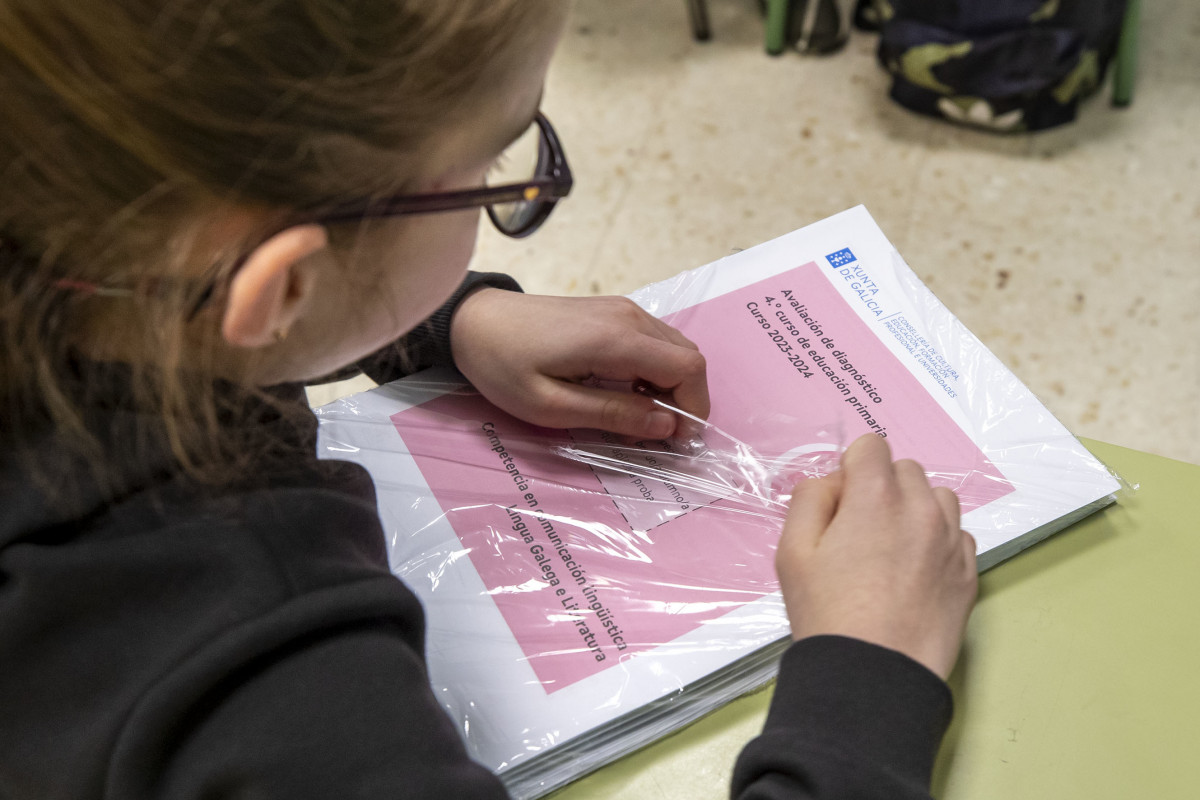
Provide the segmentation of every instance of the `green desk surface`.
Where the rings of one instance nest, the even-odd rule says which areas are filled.
[[[1089,440],[1086,446],[1138,489],[1114,505],[981,575],[979,602],[969,625],[964,651],[951,681],[957,712],[935,768],[933,796],[950,800],[1132,799],[1165,800],[1200,798],[1193,759],[1200,748],[1200,497],[1200,467]],[[759,731],[770,696],[769,688],[738,700],[685,729],[555,793],[552,800],[714,800],[727,797],[729,778],[737,752]]]

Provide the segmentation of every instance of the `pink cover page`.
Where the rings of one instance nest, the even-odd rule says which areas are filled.
[[[546,693],[555,692],[646,650],[665,645],[732,610],[776,590],[773,560],[780,518],[733,508],[725,501],[710,503],[669,486],[607,472],[599,476],[586,466],[551,454],[552,445],[570,441],[567,432],[539,429],[516,420],[472,394],[447,394],[392,416],[392,420]],[[888,437],[897,458],[912,457],[936,472],[934,481],[958,490],[966,511],[1009,493],[1013,488],[831,286],[813,262],[689,308],[665,318],[697,343],[708,359],[713,424],[773,458],[826,439],[831,427],[843,431],[843,446],[861,433],[872,431]]]
[[[448,394],[392,416],[392,420],[546,692],[555,692],[645,650],[668,644],[690,630],[777,589],[772,560],[779,527],[772,518],[732,513],[719,508],[699,508],[652,527],[640,524],[637,531],[591,468],[549,452],[550,445],[569,442],[566,432],[535,428],[496,409],[478,396]],[[632,484],[623,499],[626,509],[641,500]],[[652,508],[662,503],[657,497],[644,503]]]
[[[779,457],[802,443],[819,441],[832,430],[840,430],[843,447],[862,434],[873,432],[887,437],[895,458],[914,458],[931,473],[931,482],[957,490],[965,513],[1013,492],[1013,487],[910,372],[876,336],[821,273],[818,264],[811,262],[663,318],[693,340],[708,359],[712,408],[709,421],[769,457]]]

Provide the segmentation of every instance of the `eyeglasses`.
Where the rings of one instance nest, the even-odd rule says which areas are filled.
[[[567,196],[573,185],[573,177],[557,134],[544,114],[539,111],[530,127],[502,153],[488,176],[488,185],[479,188],[438,193],[397,195],[349,202],[291,220],[287,226],[306,223],[335,224],[401,216],[437,213],[483,207],[497,230],[513,239],[529,236],[544,223],[559,200]],[[54,283],[56,288],[94,296],[127,297],[139,294],[161,294],[172,281],[158,278],[139,289],[111,284],[62,279]],[[197,299],[191,304],[187,315],[189,320],[203,309],[216,293],[221,277],[208,280]],[[225,281],[235,273],[247,257],[249,252],[223,272]]]
[[[401,195],[351,203],[320,213],[311,221],[328,224],[407,215],[424,214],[484,207],[494,225],[501,233],[514,238],[526,237],[536,231],[548,217],[558,201],[567,196],[573,185],[573,178],[559,139],[547,118],[539,111],[531,127],[504,151],[489,174],[488,185],[482,188],[441,193]]]

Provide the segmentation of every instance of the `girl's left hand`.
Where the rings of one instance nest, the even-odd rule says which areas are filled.
[[[531,295],[484,287],[461,301],[451,322],[451,346],[456,367],[486,398],[501,409],[531,424],[554,428],[591,427],[640,438],[664,439],[674,434],[680,419],[641,394],[583,386],[589,378],[620,382],[645,382],[664,392],[664,401],[703,419],[710,413],[705,362],[697,347],[682,334],[623,297],[572,298]]]

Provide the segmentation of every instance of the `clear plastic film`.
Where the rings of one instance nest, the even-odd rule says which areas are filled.
[[[976,537],[980,570],[986,569],[1134,489],[1092,455],[1033,393],[923,284],[861,206],[634,293],[632,298],[652,313],[684,331],[725,377],[713,390],[714,422],[758,447],[762,432],[743,429],[733,408],[795,408],[797,418],[821,420],[826,427],[841,427],[846,445],[867,432],[886,437],[896,458],[912,458],[922,465],[933,484],[954,489],[962,506],[964,527]]]
[[[679,437],[664,441],[637,440],[592,430],[550,431],[515,420],[446,373],[443,379],[406,380],[320,408],[322,456],[358,461],[374,475],[393,570],[423,601],[429,622],[428,653],[434,691],[462,733],[472,756],[499,772],[515,797],[535,797],[577,776],[582,765],[599,765],[767,681],[789,631],[773,568],[774,551],[793,485],[805,477],[820,477],[835,468],[844,443],[841,431],[806,424],[806,438],[771,456],[715,426],[657,400],[685,420]],[[798,427],[795,421],[766,411],[755,423],[783,431]]]
[[[640,291],[632,298],[691,338],[707,358],[712,411],[708,420],[686,419],[685,434],[669,441],[635,441],[595,431],[552,431],[525,424],[498,410],[450,373],[416,376],[318,408],[321,456],[362,463],[374,478],[393,571],[421,598],[428,618],[428,661],[434,690],[476,759],[498,772],[515,798],[536,798],[768,681],[789,631],[774,572],[774,551],[795,482],[830,473],[847,445],[864,432],[887,437],[895,457],[922,463],[932,483],[956,490],[983,570],[1114,500],[1123,485],[922,285],[861,208]]]
[[[809,439],[772,458],[715,425],[656,398],[654,403],[685,421],[681,435],[667,441],[639,441],[627,443],[606,432],[575,431],[572,444],[552,447],[556,454],[591,467],[598,475],[611,474],[623,476],[621,484],[630,498],[618,498],[618,502],[658,496],[656,518],[659,525],[690,509],[720,501],[745,514],[758,514],[781,522],[787,511],[793,489],[800,480],[823,477],[833,471],[845,446],[839,426],[808,432]],[[776,417],[776,426],[783,431],[801,427],[792,420]]]

